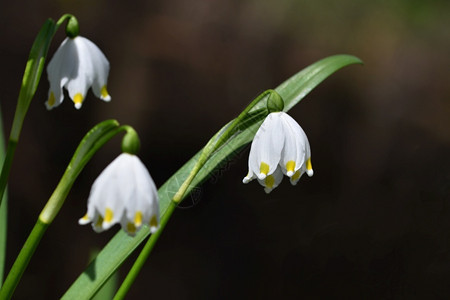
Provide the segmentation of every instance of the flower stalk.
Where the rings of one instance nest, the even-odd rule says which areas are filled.
[[[124,299],[131,286],[134,282],[137,276],[154,247],[158,239],[179,203],[183,200],[187,191],[195,177],[211,156],[217,150],[222,146],[232,137],[242,124],[248,115],[251,109],[261,101],[276,92],[270,89],[265,91],[257,97],[244,109],[239,116],[226,126],[217,134],[210,139],[203,149],[199,158],[187,177],[173,197],[165,214],[161,217],[160,228],[154,233],[150,237],[141,251],[137,259],[133,265],[115,296],[114,300]]]
[[[125,299],[125,297],[138,275],[148,258],[164,229],[176,208],[178,204],[172,201],[167,209],[165,213],[161,218],[159,228],[156,232],[152,234],[144,246],[138,257],[130,270],[113,299],[118,300]]]
[[[69,14],[65,14],[55,23],[53,20],[49,19],[45,22],[38,34],[31,48],[29,56],[23,76],[21,88],[19,94],[15,113],[11,129],[9,140],[7,147],[5,159],[3,163],[0,179],[0,204],[1,204],[7,183],[14,155],[19,139],[24,120],[33,96],[34,97],[38,84],[40,80],[50,44],[57,30],[62,23],[75,17]]]
[[[210,139],[210,140],[203,149],[201,154],[197,162],[191,171],[188,177],[182,184],[180,188],[175,195],[172,200],[173,201],[178,204],[184,199],[185,193],[191,183],[197,174],[214,152],[227,142],[227,140],[238,130],[240,125],[248,115],[249,111],[264,98],[268,95],[270,96],[271,94],[276,93],[274,90],[270,89],[263,92],[250,103],[241,113],[241,114],[228,125],[225,127],[223,132],[221,131]]]
[[[0,291],[0,299],[11,299],[14,292],[20,279],[24,273],[25,269],[29,262],[45,232],[49,225],[49,224],[44,223],[40,220],[38,220],[32,230],[14,263]]]
[[[118,122],[114,120],[107,120],[97,125],[89,131],[80,143],[73,156],[71,161],[68,166],[58,185],[42,211],[36,223],[14,263],[5,281],[5,283],[0,290],[0,299],[10,299],[20,279],[45,232],[56,216],[61,208],[68,194],[76,179],[85,166],[96,152],[107,142],[119,133],[123,131],[129,131],[130,126],[119,126]]]

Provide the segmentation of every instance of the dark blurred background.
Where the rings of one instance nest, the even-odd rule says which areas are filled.
[[[66,12],[75,14],[80,22],[81,34],[95,42],[112,63],[108,86],[113,101],[105,104],[90,93],[81,110],[77,111],[67,97],[61,106],[49,112],[44,107],[49,87],[45,73],[30,108],[15,158],[9,184],[10,202],[8,269],[56,185],[78,143],[87,130],[104,119],[115,118],[138,129],[142,142],[141,156],[159,187],[223,125],[234,117],[261,91],[274,87],[304,67],[326,56],[340,53],[355,54],[365,62],[365,66],[351,66],[339,71],[320,85],[290,112],[307,133],[311,144],[315,175],[311,178],[304,177],[295,188],[286,180],[268,196],[256,182],[244,186],[241,181],[247,172],[248,148],[200,188],[175,213],[146,265],[129,294],[129,299],[152,298],[182,299],[281,298],[437,299],[450,297],[450,36],[450,2],[446,0],[302,1],[234,0],[98,1],[88,0],[28,1],[5,1],[0,11],[0,55],[3,59],[0,71],[0,98],[6,130],[8,134],[29,49],[40,27],[48,16],[56,19]],[[102,169],[119,154],[120,139],[116,139],[98,153],[80,176],[60,213],[44,237],[16,292],[15,299],[57,299],[86,267],[91,249],[103,247],[119,228],[100,234],[94,233],[89,226],[81,227],[76,222],[85,212],[90,186]],[[60,29],[50,49],[52,55],[65,36]],[[130,266],[132,258],[119,271],[122,280]]]

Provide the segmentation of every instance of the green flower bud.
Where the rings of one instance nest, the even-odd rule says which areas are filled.
[[[71,16],[66,26],[66,34],[68,37],[73,39],[79,35],[79,25],[77,19],[73,16]]]
[[[140,141],[137,132],[131,127],[127,126],[126,133],[122,140],[122,152],[131,154],[135,155],[139,152],[140,146]]]
[[[270,113],[274,112],[278,112],[283,111],[284,107],[284,102],[282,98],[276,91],[272,90],[271,89],[269,97],[267,101],[267,108],[269,112]]]

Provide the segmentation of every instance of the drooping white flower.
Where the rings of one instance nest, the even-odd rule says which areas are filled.
[[[137,156],[127,153],[123,153],[108,165],[95,181],[93,185],[89,196],[86,215],[79,220],[79,224],[83,225],[92,222],[93,229],[98,232],[108,229],[116,223],[120,223],[121,227],[130,235],[134,235],[140,228],[144,224],[148,225],[152,233],[158,229],[159,223],[159,201],[156,187],[147,169]]]
[[[51,109],[61,104],[64,98],[64,94],[62,88],[64,87],[68,90],[68,94],[75,104],[75,108],[80,109],[85,98],[88,90],[91,87],[96,96],[105,101],[110,101],[111,98],[107,90],[107,80],[110,66],[108,61],[100,49],[93,43],[89,40],[80,36],[73,38],[66,38],[59,47],[47,67],[48,79],[50,83],[49,95],[46,104],[47,109]]]
[[[270,192],[281,183],[283,174],[287,175],[290,179],[291,184],[295,185],[305,171],[309,177],[313,175],[310,146],[306,134],[297,122],[285,112],[275,112],[268,115],[258,130],[252,143],[249,158],[249,171],[247,176],[243,179],[243,183],[247,183],[256,178],[261,185],[265,187],[266,194]]]

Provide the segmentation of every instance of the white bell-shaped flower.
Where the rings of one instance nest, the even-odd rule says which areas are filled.
[[[309,143],[306,134],[297,122],[285,112],[275,112],[268,115],[258,130],[252,143],[248,161],[249,169],[248,175],[242,180],[245,184],[256,178],[261,185],[265,187],[266,194],[270,192],[281,183],[283,174],[287,175],[294,186],[305,172],[310,176],[313,175],[311,160],[311,152]]]
[[[89,40],[80,36],[73,38],[66,38],[59,47],[47,67],[48,79],[50,83],[49,95],[46,104],[47,109],[51,109],[61,104],[64,98],[63,87],[67,89],[70,97],[75,104],[75,108],[80,109],[85,98],[88,90],[91,87],[96,96],[105,101],[110,101],[111,98],[107,90],[107,80],[110,68],[109,63],[102,51],[93,43]]]
[[[158,229],[159,223],[159,201],[156,187],[147,169],[137,156],[127,153],[123,153],[108,165],[95,181],[93,185],[89,196],[86,215],[79,220],[79,224],[83,225],[92,222],[93,228],[97,233],[107,229],[119,222],[121,226],[128,234],[133,235],[145,224],[149,226],[152,233]]]

